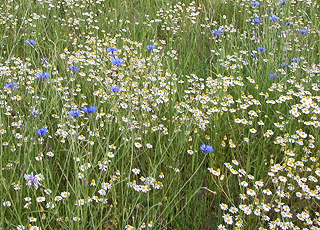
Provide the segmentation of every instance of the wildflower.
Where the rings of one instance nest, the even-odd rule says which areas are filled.
[[[224,30],[221,28],[217,29],[212,30],[212,34],[215,34],[215,38],[216,38],[221,35],[223,34]]]
[[[40,181],[44,179],[42,175],[41,174],[33,175],[33,172],[30,173],[32,174],[24,174],[24,177],[27,182],[26,186],[27,184],[30,188],[32,185],[36,189],[41,185]]]
[[[31,230],[40,230],[40,228],[36,226],[32,226],[28,229]]]
[[[221,210],[227,210],[228,209],[228,205],[223,203],[221,203],[220,206]]]
[[[56,201],[61,201],[62,199],[62,197],[61,196],[57,196],[53,199]]]
[[[112,86],[111,89],[111,91],[115,92],[119,92],[121,89],[121,87],[119,86]]]
[[[238,212],[238,209],[235,207],[230,207],[229,209],[229,213],[230,212],[234,214]]]
[[[44,72],[40,72],[37,74],[37,78],[40,79],[45,79],[49,77],[50,77],[50,73],[46,72],[42,73]]]
[[[141,148],[142,146],[143,145],[139,142],[136,142],[134,143],[137,148]]]
[[[29,221],[32,222],[36,222],[37,220],[37,218],[33,217],[29,217]]]
[[[290,26],[292,24],[290,22],[286,22],[285,25]]]
[[[66,198],[70,196],[70,193],[68,192],[61,192],[61,197]]]
[[[120,58],[113,58],[111,61],[111,62],[113,65],[117,65],[118,66],[123,64],[124,62],[124,60]]]
[[[269,17],[269,20],[272,21],[277,21],[281,19],[275,15],[273,15]]]
[[[133,171],[132,172],[136,175],[138,175],[140,173],[140,169],[135,168],[131,170]]]
[[[34,40],[30,40],[26,39],[25,42],[27,44],[31,46],[32,46],[36,45],[36,41]]]
[[[148,45],[145,47],[149,50],[151,50],[155,49],[155,46],[154,45]]]
[[[70,65],[69,68],[71,71],[75,73],[76,71],[80,70],[80,68],[75,66]]]
[[[97,109],[97,107],[93,106],[92,106],[88,108],[87,107],[83,107],[82,110],[83,112],[88,113],[92,113],[96,111]]]
[[[294,57],[290,60],[293,62],[297,63],[301,61],[301,59],[299,58]]]
[[[253,6],[259,6],[260,4],[260,2],[258,1],[252,1],[249,3]]]
[[[69,116],[74,117],[78,117],[80,114],[80,110],[78,109],[74,110],[70,110],[69,112]]]
[[[288,67],[289,65],[290,64],[284,62],[280,64],[282,68],[283,67]]]
[[[203,144],[203,145],[200,146],[200,150],[204,151],[206,153],[213,152],[214,150],[214,148],[212,146]]]
[[[279,5],[285,5],[286,3],[286,1],[279,1]]]
[[[252,22],[255,24],[261,23],[261,19],[259,18],[255,18],[257,19],[252,19]]]
[[[42,128],[37,130],[37,134],[40,136],[43,136],[47,134],[48,133],[48,129],[46,128]]]
[[[258,47],[258,49],[257,47],[258,51],[263,51],[261,52],[268,50],[262,47]]]
[[[40,61],[44,64],[47,64],[48,63],[47,59],[48,61],[48,58],[44,57],[40,59],[42,60]]]
[[[304,34],[305,34],[309,31],[306,29],[299,29],[299,31],[297,32]]]
[[[12,82],[8,83],[5,85],[6,90],[7,89],[13,89],[17,87],[18,83]]]
[[[232,225],[233,223],[233,218],[232,220],[233,217],[228,214],[224,214],[222,217],[224,218],[224,220],[228,225]]]
[[[275,79],[280,77],[275,75],[277,74],[271,74],[273,73],[269,74],[269,76],[271,79]]]
[[[112,53],[119,50],[118,49],[117,47],[109,47],[108,49],[107,47],[107,52],[112,52]]]
[[[46,200],[45,197],[37,197],[36,200],[38,203],[44,202]]]
[[[4,207],[10,207],[11,206],[11,202],[9,201],[4,201],[3,204]]]
[[[34,107],[31,113],[34,117],[35,116],[38,114],[38,109],[37,111]]]

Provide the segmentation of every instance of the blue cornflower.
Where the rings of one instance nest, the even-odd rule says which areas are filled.
[[[273,73],[269,74],[269,76],[271,79],[275,79],[280,77],[275,74],[271,74]]]
[[[75,72],[79,70],[80,70],[80,68],[75,66],[70,65],[69,68],[71,71]]]
[[[34,117],[35,116],[38,114],[38,109],[37,111],[34,107],[31,113]]]
[[[37,130],[37,134],[40,136],[43,136],[47,134],[48,133],[48,129],[46,128],[42,128]]]
[[[256,24],[261,23],[261,19],[259,18],[255,18],[257,19],[252,19],[252,22]]]
[[[47,64],[48,62],[48,58],[45,57],[41,58],[42,65],[43,64]]]
[[[27,184],[26,185],[30,187],[33,186],[36,190],[40,185],[41,187],[41,185],[40,181],[44,179],[44,176],[43,178],[42,174],[33,175],[33,172],[30,173],[32,174],[24,174],[24,178],[27,182]]]
[[[92,113],[96,111],[97,109],[97,107],[93,106],[92,106],[88,108],[87,107],[83,107],[82,110],[83,112],[88,113]]]
[[[265,51],[268,50],[262,47],[258,47],[258,49],[257,47],[258,51]]]
[[[275,15],[273,15],[269,17],[269,20],[272,21],[277,21],[281,19]]]
[[[118,51],[118,48],[116,47],[109,47],[108,49],[107,47],[107,52],[113,52]]]
[[[69,116],[74,117],[78,117],[80,114],[80,110],[78,109],[74,109],[76,110],[70,110],[69,112]]]
[[[214,148],[212,146],[203,144],[203,145],[200,146],[200,150],[204,151],[206,153],[213,152],[214,150]]]
[[[27,44],[31,46],[32,46],[36,45],[36,41],[34,40],[30,40],[26,39],[25,42]]]
[[[307,29],[299,29],[299,33],[305,34],[309,31]]]
[[[220,28],[212,30],[212,34],[215,34],[215,38],[216,38],[221,35],[223,35],[224,29]]]
[[[145,47],[149,50],[151,50],[155,49],[155,46],[154,45],[148,45]]]
[[[253,6],[259,6],[260,4],[260,2],[258,1],[252,1],[249,3]]]
[[[117,65],[118,66],[123,64],[124,63],[123,59],[119,58],[113,58],[111,61],[111,62],[113,65]]]
[[[285,5],[286,3],[286,1],[279,1],[279,5]]]
[[[115,92],[119,92],[121,89],[121,87],[119,86],[112,86],[111,89],[111,91]]]
[[[284,62],[280,64],[282,68],[283,67],[288,67],[289,65],[290,64]]]
[[[294,57],[291,59],[292,62],[296,62],[297,63],[301,61],[301,58],[298,58]]]
[[[42,73],[43,72],[39,72],[37,75],[37,78],[40,79],[45,79],[49,77],[50,77],[50,73],[46,72]]]
[[[18,83],[12,82],[8,83],[5,85],[6,90],[7,89],[13,89],[17,87]]]

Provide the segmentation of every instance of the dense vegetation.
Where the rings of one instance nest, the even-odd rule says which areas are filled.
[[[0,7],[0,229],[207,229],[320,229],[320,161],[320,123],[319,2],[306,0],[273,1],[223,0],[182,1],[120,0],[6,0]]]

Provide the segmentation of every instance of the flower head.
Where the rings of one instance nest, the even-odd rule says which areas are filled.
[[[48,58],[44,57],[42,59],[41,57],[41,62],[44,63],[48,63]]]
[[[119,92],[121,89],[121,87],[119,86],[112,86],[111,89],[111,91],[115,92]]]
[[[96,111],[97,109],[97,107],[93,106],[92,106],[88,108],[87,107],[83,107],[82,110],[83,112],[88,113],[92,113]]]
[[[75,66],[70,65],[69,68],[71,71],[75,72],[79,70],[80,70],[80,68]]]
[[[212,146],[203,144],[203,145],[200,146],[200,150],[204,151],[206,153],[213,152],[214,150],[214,148]]]
[[[123,64],[124,63],[123,59],[119,58],[113,58],[111,61],[111,62],[113,65],[117,65],[118,66]]]
[[[279,5],[285,5],[286,3],[286,1],[279,1]]]
[[[34,117],[35,116],[38,114],[38,109],[37,111],[34,107],[31,113]]]
[[[155,49],[155,46],[154,45],[148,45],[145,47],[149,50],[151,50]]]
[[[118,48],[116,47],[109,47],[108,49],[107,47],[107,52],[113,52],[118,51]]]
[[[6,90],[7,89],[13,89],[17,87],[18,83],[12,82],[8,83],[5,85]]]
[[[49,77],[50,77],[50,73],[46,72],[42,73],[44,72],[40,72],[37,74],[37,78],[40,79],[45,79]]]
[[[283,67],[288,67],[289,65],[290,64],[284,62],[280,64],[282,68]]]
[[[32,46],[36,45],[36,41],[34,40],[30,40],[26,39],[25,42],[27,44],[31,46]]]
[[[37,130],[37,134],[40,136],[43,136],[47,134],[48,133],[48,129],[46,128],[42,128]]]
[[[261,52],[268,50],[262,47],[258,47],[258,49],[257,47],[258,51],[263,51]]]
[[[270,16],[269,20],[272,21],[277,21],[281,19],[275,15],[271,15],[273,16]]]
[[[259,18],[255,18],[257,19],[252,19],[252,22],[256,24],[261,23],[261,19]]]
[[[249,3],[253,6],[259,6],[260,4],[260,2],[258,1],[252,1]]]
[[[212,30],[212,34],[215,34],[215,38],[216,38],[221,35],[223,34],[224,30],[221,28],[216,29]]]
[[[74,109],[76,110],[70,110],[69,112],[69,116],[74,117],[78,117],[80,114],[80,110],[78,109]]]
[[[299,33],[305,34],[309,31],[307,29],[299,29]]]
[[[33,175],[33,172],[30,173],[32,174],[24,174],[24,178],[27,182],[27,184],[30,188],[32,186],[36,189],[41,185],[40,181],[41,181],[45,178],[42,175],[42,174]]]
[[[279,78],[280,77],[275,74],[271,73],[270,72],[269,76],[272,80],[273,79]]]

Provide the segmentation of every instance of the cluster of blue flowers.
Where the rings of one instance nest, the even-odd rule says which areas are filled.
[[[82,110],[84,113],[92,113],[96,111],[97,109],[97,107],[93,106],[92,106],[88,108],[87,107],[83,107]]]
[[[5,86],[6,89],[13,89],[17,87],[18,85],[18,83],[14,82],[9,82],[11,83],[7,83]]]
[[[213,152],[214,150],[214,148],[212,146],[204,144],[203,143],[200,147],[200,150],[206,153]]]
[[[36,41],[34,40],[30,40],[26,39],[25,42],[27,44],[31,46],[35,46],[36,45]]]
[[[215,38],[216,38],[221,35],[223,35],[224,29],[220,28],[212,30],[212,34],[216,35],[215,36]]]
[[[70,65],[69,68],[74,74],[75,72],[80,70],[80,68],[79,67]]]
[[[40,136],[44,136],[44,135],[48,134],[48,129],[46,128],[42,128],[37,130],[37,134]]]
[[[37,78],[40,79],[45,79],[49,77],[50,77],[50,73],[46,72],[42,73],[44,72],[40,72],[37,74]]]

